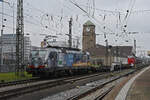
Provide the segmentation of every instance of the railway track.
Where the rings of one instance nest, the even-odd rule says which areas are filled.
[[[79,77],[84,76],[86,76],[87,74],[82,74],[84,75],[77,75],[72,77],[68,77],[67,75],[67,77],[57,78],[45,78],[43,79],[39,77],[35,77],[30,79],[22,80],[13,81],[9,82],[0,82],[0,88],[3,87],[11,86],[16,85],[25,84],[32,83],[40,81],[50,80],[57,79],[64,79],[62,80],[66,79],[70,79]],[[88,74],[89,75],[93,75],[92,74]],[[101,74],[103,74],[102,72]]]
[[[18,86],[18,84],[15,85],[13,89],[12,87],[14,86],[10,86],[10,90],[9,87],[3,87],[3,90],[1,87],[0,89],[0,100],[5,100],[10,98],[13,97],[24,94],[29,93],[36,91],[45,89],[50,88],[61,85],[69,83],[73,83],[73,82],[89,78],[99,76],[107,73],[96,73],[98,74],[94,74],[85,76],[82,75],[82,77],[80,76],[71,77],[58,79],[54,80],[50,80],[44,81],[38,83],[34,82],[30,84],[22,84],[22,86]],[[12,83],[13,85],[16,83]],[[5,89],[6,88],[8,89]],[[1,90],[2,89],[2,92]]]
[[[33,78],[24,80],[20,80],[8,82],[0,82],[0,88],[10,86],[18,85],[25,84],[32,83],[40,81],[52,80],[55,78],[45,78],[43,79],[39,77],[37,77]],[[56,78],[56,79],[60,79],[64,80],[67,79],[71,79],[83,76],[87,76],[85,75],[77,75],[73,77],[66,77],[62,78],[64,77],[60,78]],[[88,75],[92,75],[92,74],[88,74]],[[94,74],[94,75],[98,75],[96,74]],[[102,72],[101,74],[103,74]]]
[[[54,87],[67,84],[71,84],[77,81],[83,80],[86,79],[93,77],[100,76],[105,76],[104,78],[109,76],[112,74],[108,73],[110,74],[106,73],[97,73],[95,74],[90,75],[82,76],[84,75],[80,76],[77,76],[65,78],[50,80],[39,82],[33,82],[32,84],[32,81],[29,85],[28,83],[26,84],[11,86],[6,87],[0,88],[0,100],[4,100],[12,98],[18,96],[23,95],[29,93],[35,92],[36,91],[43,90],[45,89]],[[76,99],[68,99],[71,100],[78,100]],[[104,86],[106,84],[108,84],[106,83],[104,84],[102,85]]]
[[[20,84],[24,84],[28,83],[35,82],[42,80],[43,79],[36,77],[38,78],[34,78],[23,80],[14,81],[8,82],[1,82],[0,84],[0,88],[3,87],[11,86]]]
[[[79,94],[78,94],[67,99],[68,100],[79,100],[91,94],[96,92],[98,90],[102,89],[107,85],[118,80],[119,79],[120,79],[134,73],[137,71],[138,71],[142,68],[139,68],[135,70],[123,75],[117,77],[109,80],[110,81],[107,81],[91,89],[83,93]],[[114,87],[114,86],[113,84],[110,88],[100,94],[99,96],[95,97],[95,99],[93,100],[102,100]]]
[[[112,89],[116,86],[113,86],[111,87],[106,91],[94,99],[95,100],[102,100]]]

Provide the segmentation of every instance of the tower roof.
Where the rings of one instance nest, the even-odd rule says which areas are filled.
[[[89,19],[84,25],[88,26],[92,25],[95,26]]]

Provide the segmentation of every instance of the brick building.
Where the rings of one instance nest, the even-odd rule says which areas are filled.
[[[110,65],[114,62],[118,62],[127,63],[127,58],[128,56],[132,56],[132,51],[133,47],[131,46],[112,46],[111,49],[107,49],[106,46],[101,45],[97,44],[96,43],[95,25],[90,21],[87,21],[83,26],[83,31],[82,46],[82,50],[85,51],[89,52],[91,56],[91,59],[97,59],[102,61],[103,63],[103,65],[112,66]]]
[[[96,44],[96,37],[95,30],[95,26],[91,21],[87,21],[83,26],[83,33],[82,46],[82,50],[85,51],[91,48],[95,48]]]

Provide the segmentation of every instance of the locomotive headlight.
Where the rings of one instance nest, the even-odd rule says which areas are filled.
[[[28,66],[30,66],[29,62],[27,65]]]
[[[48,67],[48,64],[47,63],[43,64],[46,66],[44,67]]]

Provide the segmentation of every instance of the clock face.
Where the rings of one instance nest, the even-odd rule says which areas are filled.
[[[86,32],[90,32],[90,27],[87,27],[86,30]]]

